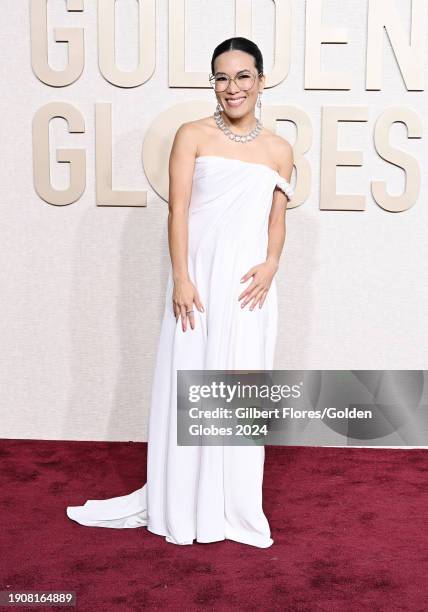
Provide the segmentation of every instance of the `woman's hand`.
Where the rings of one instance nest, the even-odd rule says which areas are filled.
[[[193,305],[194,303],[200,312],[204,312],[204,308],[200,299],[198,292],[196,288],[190,279],[174,281],[173,295],[172,297],[174,314],[177,320],[181,314],[182,326],[183,331],[186,331],[187,327],[187,317],[189,319],[192,330],[195,326],[194,317],[194,312],[187,312],[193,309]]]
[[[241,283],[244,282],[253,276],[253,282],[238,296],[238,301],[244,298],[243,302],[241,304],[241,308],[244,308],[248,302],[252,300],[250,310],[253,310],[257,303],[259,302],[259,309],[263,305],[274,276],[278,268],[278,263],[273,260],[267,260],[267,261],[252,267],[241,279]]]

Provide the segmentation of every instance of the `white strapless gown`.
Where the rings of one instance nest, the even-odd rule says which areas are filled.
[[[237,296],[252,282],[240,283],[240,278],[254,265],[265,261],[268,241],[268,218],[276,185],[290,198],[294,195],[291,185],[268,165],[215,156],[201,156],[196,159],[189,213],[188,267],[190,277],[197,288],[205,309],[202,314],[194,305],[195,329],[182,332],[181,318],[175,319],[172,306],[172,278],[170,265],[163,318],[152,385],[148,438],[147,483],[130,494],[103,500],[89,499],[83,506],[67,506],[67,516],[83,525],[113,528],[131,528],[145,526],[153,533],[164,536],[168,542],[179,544],[205,543],[229,539],[264,549],[273,543],[268,522],[262,507],[262,489],[265,446],[178,446],[176,439],[177,410],[176,379],[178,369],[273,369],[277,327],[277,290],[274,278],[262,308],[249,309],[250,303],[242,309]]]

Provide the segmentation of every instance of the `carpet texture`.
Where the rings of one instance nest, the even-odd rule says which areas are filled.
[[[1,590],[75,590],[77,595],[77,609],[90,612],[124,610],[290,610],[294,612],[331,611],[399,611],[426,612],[428,604],[428,450],[294,447],[266,447],[264,486],[264,509],[270,523],[274,544],[269,549],[258,549],[230,541],[179,547],[142,528],[122,530],[84,527],[66,518],[66,505],[79,505],[89,498],[106,498],[128,493],[145,483],[147,445],[143,443],[77,442],[30,440],[1,440],[0,444],[1,494]],[[26,607],[39,611],[48,608]]]

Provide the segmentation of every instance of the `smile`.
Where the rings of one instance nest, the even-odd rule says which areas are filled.
[[[245,100],[247,98],[243,97],[245,98],[230,99],[226,99],[227,104],[232,107],[237,107],[241,105]]]

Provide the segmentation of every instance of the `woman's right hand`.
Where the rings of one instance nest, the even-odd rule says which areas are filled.
[[[190,279],[186,279],[182,280],[174,280],[173,293],[172,297],[174,314],[177,321],[179,316],[181,316],[183,332],[187,330],[187,318],[189,318],[191,328],[194,329],[195,326],[194,315],[193,311],[188,313],[188,311],[193,309],[193,305],[194,303],[200,312],[204,312],[204,308],[200,299],[198,292],[196,288]]]

